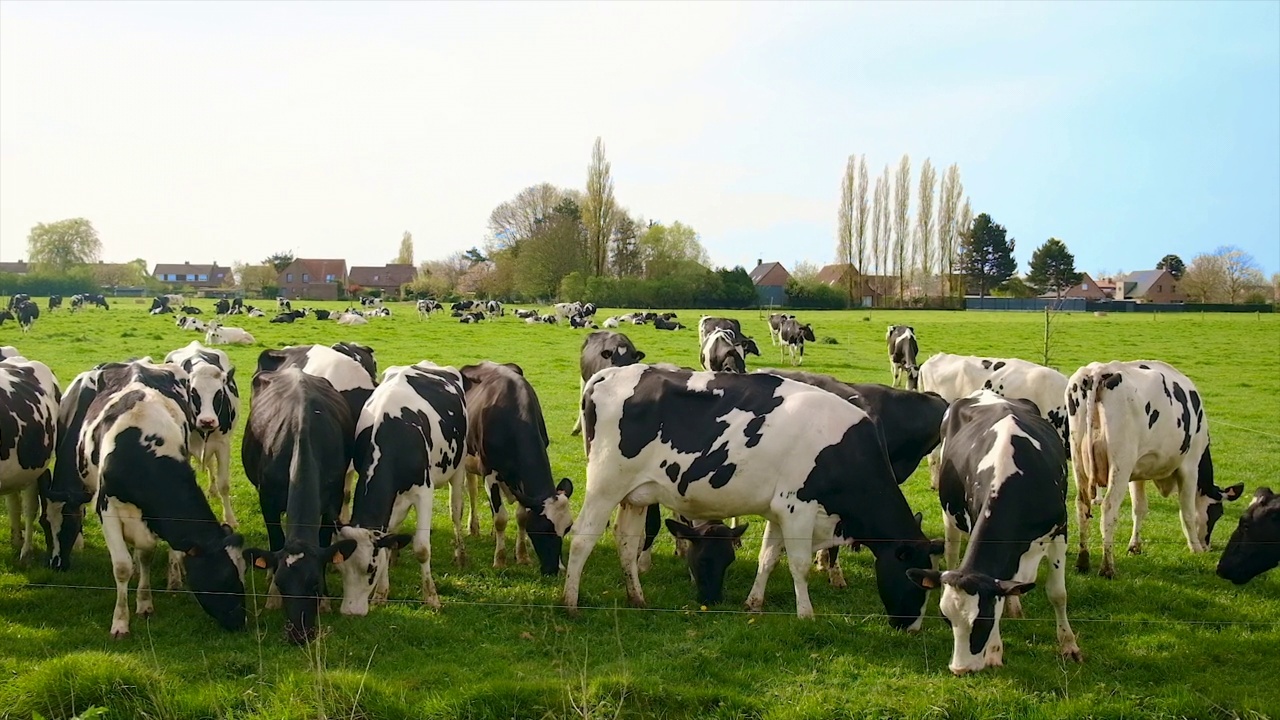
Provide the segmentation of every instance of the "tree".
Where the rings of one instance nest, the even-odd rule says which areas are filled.
[[[41,223],[32,228],[28,237],[28,255],[30,263],[42,270],[57,275],[65,275],[75,267],[98,262],[101,251],[101,244],[98,234],[89,220],[82,218],[73,218],[47,224]]]
[[[1271,275],[1272,294],[1272,298],[1271,302],[1276,303],[1280,303],[1280,271]]]
[[[492,251],[512,247],[532,236],[538,224],[549,217],[554,208],[566,198],[577,193],[562,189],[548,183],[541,183],[524,188],[511,200],[503,202],[491,212],[488,223],[490,236],[485,245]]]
[[[474,246],[463,253],[467,260],[472,264],[488,262],[489,258],[484,255],[477,247]]]
[[[917,247],[916,256],[926,289],[935,269],[935,230],[933,206],[936,183],[936,176],[928,157],[921,168],[918,190],[916,234]]]
[[[883,296],[888,295],[891,289],[885,278],[889,277],[889,261],[891,238],[890,230],[891,226],[890,200],[891,196],[891,171],[887,164],[882,174],[876,181],[872,218],[872,236],[873,254],[876,260],[876,274],[879,278],[876,290]]]
[[[1006,237],[1006,229],[993,221],[988,214],[982,213],[975,218],[964,242],[962,267],[967,277],[978,282],[980,297],[985,297],[989,289],[1004,282],[1014,274],[1017,266],[1013,253],[1017,242]]]
[[[894,181],[895,185],[893,204],[894,235],[893,248],[895,267],[898,283],[899,304],[903,303],[905,297],[906,285],[909,269],[911,228],[910,223],[910,158],[905,153],[900,161]]]
[[[589,259],[586,251],[580,208],[572,199],[566,198],[554,209],[549,217],[539,224],[533,235],[518,246],[515,256],[515,282],[517,290],[531,297],[548,298],[556,296],[564,276],[576,271],[584,272],[588,270]]]
[[[278,278],[278,272],[273,265],[269,264],[250,265],[236,262],[233,266],[233,275],[238,279],[240,287],[246,295],[255,295],[261,292],[263,287],[276,285]]]
[[[644,266],[644,278],[649,279],[656,279],[672,274],[691,263],[706,266],[709,262],[709,257],[693,228],[677,221],[668,226],[657,222],[651,223],[639,239]]]
[[[1167,254],[1156,264],[1156,269],[1163,269],[1168,270],[1175,279],[1181,280],[1185,272],[1186,267],[1182,259],[1177,254]]]
[[[620,212],[618,221],[612,241],[612,255],[611,262],[612,272],[615,277],[639,277],[643,271],[643,260],[639,242],[640,228],[642,224],[625,212]]]
[[[937,215],[938,253],[940,272],[943,278],[941,287],[944,295],[948,296],[952,295],[952,279],[955,272],[955,260],[961,226],[959,222],[960,199],[963,194],[963,188],[959,175],[958,165],[952,164],[945,173],[941,182]]]
[[[404,231],[399,249],[398,255],[393,262],[396,264],[414,264],[414,251],[412,235],[409,231]]]
[[[848,159],[842,184],[840,209],[838,221],[837,261],[857,269],[858,273],[866,273],[867,249],[867,226],[870,213],[867,195],[869,184],[865,155],[860,158],[851,155]],[[856,286],[854,272],[846,273],[846,292],[849,303],[854,304]]]
[[[283,251],[272,254],[263,260],[261,264],[271,266],[278,273],[295,261],[295,257],[291,251]]]
[[[1079,283],[1082,276],[1075,268],[1073,255],[1064,243],[1056,238],[1050,238],[1034,251],[1029,264],[1030,271],[1026,279],[1029,284],[1045,292],[1053,290],[1057,299],[1061,299],[1062,291]]]
[[[1220,246],[1214,253],[1220,260],[1223,269],[1227,301],[1234,304],[1242,300],[1245,293],[1252,287],[1266,285],[1266,280],[1256,261],[1250,254],[1235,246]]]
[[[956,225],[955,246],[952,251],[953,275],[964,275],[964,252],[967,241],[972,229],[973,217],[969,198],[965,197],[956,218]],[[956,290],[961,297],[967,292],[966,281],[962,280]]]
[[[807,284],[816,281],[820,269],[816,263],[806,260],[796,262],[789,275],[801,284]]]
[[[605,158],[605,147],[601,138],[597,137],[593,149],[591,162],[588,168],[587,185],[581,208],[583,224],[585,231],[590,274],[597,276],[606,275],[608,266],[609,245],[618,221],[610,163]]]

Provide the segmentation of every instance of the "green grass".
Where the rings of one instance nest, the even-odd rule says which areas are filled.
[[[115,642],[107,635],[114,598],[108,559],[95,518],[86,524],[86,545],[68,574],[17,566],[13,550],[0,556],[0,718],[67,717],[97,704],[115,718],[477,718],[1190,717],[1280,717],[1280,687],[1274,681],[1280,648],[1280,574],[1273,573],[1239,589],[1213,575],[1216,557],[1239,518],[1242,502],[1228,507],[1210,554],[1192,557],[1184,547],[1174,501],[1153,492],[1143,557],[1119,556],[1117,580],[1071,574],[1068,609],[1086,659],[1080,666],[1057,660],[1051,609],[1038,588],[1025,600],[1028,621],[1005,620],[1006,667],[956,680],[946,670],[952,635],[932,607],[923,633],[915,637],[891,630],[883,619],[867,552],[841,555],[849,588],[835,591],[816,571],[809,579],[817,621],[798,621],[786,565],[774,571],[764,615],[737,613],[751,583],[763,523],[755,519],[726,585],[727,604],[710,613],[698,610],[687,574],[664,533],[644,583],[651,611],[628,609],[611,536],[605,538],[585,570],[582,617],[571,620],[557,607],[563,580],[541,578],[531,565],[492,570],[491,522],[468,545],[469,567],[454,568],[445,492],[436,502],[434,573],[445,608],[436,614],[419,605],[416,562],[403,557],[393,573],[392,602],[363,618],[323,616],[328,633],[309,651],[284,644],[280,612],[258,612],[246,633],[222,633],[189,596],[158,592],[153,619],[134,618],[132,638]],[[1051,364],[1068,373],[1092,360],[1155,358],[1171,362],[1198,383],[1213,427],[1218,483],[1277,484],[1280,462],[1280,317],[1245,315],[1073,315],[1055,319]],[[256,335],[258,346],[227,348],[245,379],[263,347],[354,339],[376,348],[380,368],[425,359],[458,366],[483,359],[519,362],[541,397],[552,442],[553,470],[585,487],[581,440],[569,436],[577,400],[577,360],[583,332],[507,319],[468,327],[444,317],[421,323],[409,305],[399,305],[396,316],[351,329],[308,319],[293,325],[269,325],[265,319],[234,319]],[[804,367],[852,381],[888,381],[883,335],[887,323],[914,324],[925,356],[937,351],[1040,359],[1043,316],[1037,314],[877,312],[802,312],[820,335],[838,343],[809,345]],[[0,341],[50,365],[63,383],[98,362],[149,354],[157,358],[199,336],[177,330],[169,318],[147,317],[142,302],[120,301],[110,311],[47,312],[27,337],[9,323],[0,329]],[[696,331],[624,328],[651,360],[697,365]],[[233,481],[237,513],[250,543],[266,543],[254,493],[234,451]],[[903,487],[913,507],[924,512],[926,533],[941,537],[940,511],[923,468]],[[752,367],[776,364],[763,315],[735,312],[766,353]],[[162,578],[163,556],[157,554],[154,577]],[[1117,537],[1127,540],[1127,511]]]

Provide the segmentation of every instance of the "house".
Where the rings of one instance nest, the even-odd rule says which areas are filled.
[[[347,286],[357,286],[363,290],[380,290],[384,295],[391,294],[398,295],[402,286],[414,281],[417,276],[417,268],[411,264],[389,264],[382,266],[351,266],[347,278]]]
[[[185,261],[181,264],[157,264],[152,274],[153,278],[162,283],[175,287],[190,287],[199,289],[218,288],[224,286],[228,278],[232,276],[232,268],[219,266],[216,261],[210,264],[192,264]]]
[[[1129,273],[1119,284],[1123,291],[1122,299],[1131,299],[1139,302],[1160,303],[1184,303],[1187,299],[1186,295],[1178,290],[1178,281],[1166,270],[1145,270]]]
[[[289,299],[336,300],[347,281],[347,269],[345,259],[307,259],[299,258],[278,272],[277,283],[280,295]]]
[[[1113,278],[1108,278],[1104,277],[1096,282],[1096,284],[1106,300],[1112,300],[1116,299],[1119,289],[1119,282]]]
[[[883,294],[876,288],[884,285],[873,286],[868,277],[861,274],[855,267],[847,263],[840,263],[824,266],[817,274],[817,281],[847,293],[851,275],[857,305],[864,307],[874,306],[875,300]]]
[[[1081,273],[1081,281],[1072,287],[1063,290],[1060,297],[1065,298],[1082,298],[1088,301],[1098,301],[1108,298],[1101,285],[1097,282],[1087,273]],[[1051,291],[1041,295],[1040,298],[1055,298],[1059,297],[1057,293]]]
[[[0,262],[0,273],[6,273],[20,275],[27,275],[30,271],[30,266],[25,262],[20,260],[16,262]]]
[[[784,305],[786,301],[785,287],[787,283],[791,278],[790,274],[781,264],[776,262],[764,263],[762,259],[758,259],[756,267],[749,272],[749,276],[756,288],[758,301],[761,305],[776,306]]]

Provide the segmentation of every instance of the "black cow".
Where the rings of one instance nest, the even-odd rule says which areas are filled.
[[[605,367],[619,367],[637,363],[644,359],[645,353],[637,349],[630,339],[625,334],[609,331],[598,331],[590,334],[584,339],[580,355],[580,393],[591,376]],[[581,430],[581,413],[579,412],[570,435],[578,435]]]
[[[19,561],[24,564],[31,559],[39,488],[48,484],[56,447],[58,410],[60,394],[56,379],[48,367],[40,362],[14,356],[0,361],[0,480],[0,494],[8,497],[11,538],[19,547]]]
[[[8,303],[7,309],[12,311],[21,304],[31,300],[30,295],[25,293],[17,293],[12,295]]]
[[[39,316],[40,312],[37,304],[30,300],[23,300],[12,311],[6,310],[0,310],[0,326],[5,320],[14,320],[16,315],[16,319],[24,333],[29,332],[35,321]]]
[[[892,386],[897,387],[902,376],[906,374],[906,386],[908,390],[917,390],[919,382],[920,370],[917,362],[918,346],[913,326],[890,325],[886,334],[892,379]]]
[[[231,309],[231,304],[226,298],[217,300],[215,307],[215,313],[219,315],[228,315]]]
[[[817,340],[810,324],[801,325],[793,317],[784,321],[780,330],[780,339],[783,345],[783,358],[788,351],[791,357],[792,365],[803,364],[804,344],[806,340],[813,343]]]
[[[49,297],[47,310],[51,311],[61,307],[63,302],[63,297],[60,295],[54,294]]]
[[[463,312],[471,309],[475,303],[473,300],[464,300],[462,301],[456,302],[451,305],[451,310],[457,312]]]
[[[297,367],[286,367],[279,370],[256,373],[253,379],[253,400],[244,435],[241,458],[248,478],[256,486],[270,544],[269,552],[254,549],[246,552],[256,566],[273,572],[269,609],[283,603],[287,616],[286,633],[290,641],[301,644],[312,640],[324,590],[324,571],[329,562],[340,562],[355,551],[356,541],[347,539],[330,544],[342,504],[345,473],[351,458],[354,423],[346,402],[328,381],[307,374]]]
[[[270,320],[270,323],[293,323],[298,318],[293,312],[286,312],[278,315]]]
[[[240,309],[241,310],[246,309],[242,298],[234,298],[231,302],[231,309],[234,310]]]
[[[170,298],[166,295],[153,297],[153,301],[148,311],[151,314],[161,314],[167,312],[172,312],[170,305]]]
[[[653,321],[654,327],[659,330],[677,330],[684,329],[684,326],[679,323],[666,320],[660,317],[656,317]]]
[[[316,309],[312,311],[316,320],[329,320],[331,316],[331,311],[322,309]]]
[[[108,303],[104,296],[100,294],[93,294],[88,296],[87,301],[91,304],[99,307],[105,310],[109,309]]]
[[[525,534],[530,538],[543,575],[555,575],[559,570],[563,539],[573,523],[569,499],[574,485],[567,477],[554,483],[547,451],[549,440],[538,396],[517,365],[486,362],[462,368],[468,415],[467,452],[466,465],[471,503],[471,530],[478,533],[475,492],[479,478],[484,479],[494,521],[496,545],[494,567],[505,566],[505,531],[507,516],[503,495],[516,500],[521,507],[517,512],[516,562],[528,562]]]
[[[741,547],[741,538],[750,524],[745,522],[732,528],[719,521],[696,524],[670,518],[665,521],[668,530],[679,541],[686,541],[688,545],[685,556],[690,574],[697,590],[698,603],[705,606],[717,605],[722,601],[724,578],[729,567],[736,560],[736,549]],[[650,514],[659,506],[650,505]]]
[[[42,503],[40,520],[49,553],[48,566],[54,570],[69,571],[71,551],[80,542],[83,524],[84,506],[92,497],[92,489],[85,486],[85,480],[77,463],[81,434],[91,405],[97,397],[103,366],[76,375],[63,395],[58,410],[58,442],[52,475],[48,483],[42,483],[40,489]],[[94,409],[100,412],[101,404]]]
[[[1260,487],[1255,493],[1251,502],[1244,512],[1221,557],[1217,567],[1217,575],[1238,585],[1243,585],[1255,577],[1280,565],[1280,495],[1275,494],[1269,487]]]
[[[197,307],[186,305],[181,306],[181,312],[187,315],[197,315],[202,314],[202,310]]]
[[[946,537],[947,573],[931,569],[909,570],[907,575],[924,589],[944,589],[939,607],[953,629],[954,643],[950,669],[956,676],[1004,664],[999,621],[1007,603],[1009,617],[1022,618],[1019,596],[1034,587],[1040,561],[1049,560],[1047,594],[1055,612],[1060,654],[1078,662],[1083,658],[1066,615],[1067,491],[1066,453],[1053,426],[1041,417],[1039,408],[1029,400],[1005,398],[987,389],[953,402],[944,418],[938,478]],[[971,536],[963,560],[959,561],[961,534]]]

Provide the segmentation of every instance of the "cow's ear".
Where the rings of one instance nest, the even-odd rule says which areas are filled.
[[[735,527],[730,528],[730,533],[736,540],[741,538],[749,526],[749,523],[745,522]]]
[[[942,556],[945,552],[945,540],[930,540],[928,543],[928,554],[931,556]]]
[[[1005,580],[997,580],[998,593],[1002,596],[1019,596],[1029,591],[1035,587],[1035,582],[1020,582]]]
[[[257,372],[265,372],[277,370],[285,362],[286,356],[282,351],[269,349],[262,352],[259,356],[257,364]]]
[[[557,492],[562,494],[567,497],[571,497],[574,489],[572,481],[568,478],[562,478],[556,488]]]
[[[375,547],[398,550],[412,543],[413,539],[413,535],[409,534],[388,534],[378,539],[375,543]]]
[[[518,374],[522,376],[524,375],[523,370],[518,364],[512,363],[504,363],[504,366],[512,370]]]
[[[335,565],[341,564],[348,557],[355,553],[357,542],[353,539],[344,539],[331,545],[323,551],[325,562],[330,562]]]
[[[233,366],[226,372],[225,376],[228,381],[234,382],[235,376],[235,367]]]
[[[917,512],[913,515],[917,527],[922,527],[923,517],[922,512]]]
[[[1243,494],[1245,488],[1244,483],[1238,483],[1223,490],[1223,499],[1227,501],[1234,501],[1239,499]]]
[[[911,568],[906,571],[907,577],[914,583],[921,588],[927,590],[931,590],[939,588],[942,584],[941,575],[939,571],[931,569],[925,569]]]
[[[645,357],[645,352],[638,350],[636,350],[635,355],[637,361],[642,361]]]
[[[275,554],[258,548],[245,548],[242,553],[247,563],[253,567],[270,571],[274,571],[276,566],[276,558]]]
[[[602,350],[600,354],[602,358],[607,360],[611,358],[613,354],[612,350],[607,348]]]
[[[665,520],[666,526],[671,534],[677,538],[688,540],[695,540],[701,537],[689,526],[673,518],[669,518]]]

